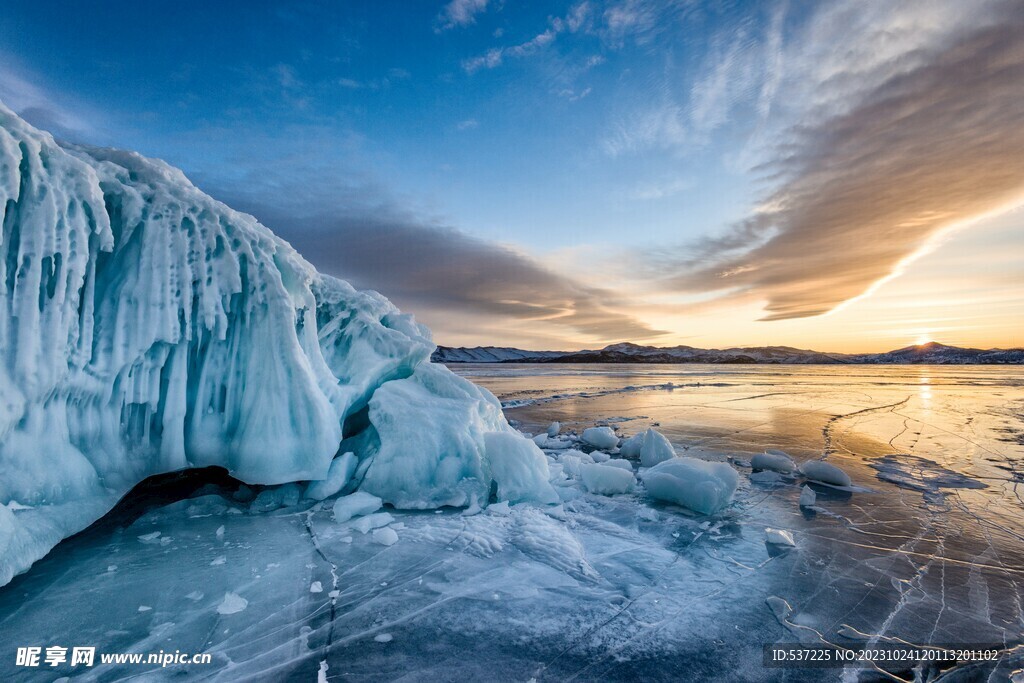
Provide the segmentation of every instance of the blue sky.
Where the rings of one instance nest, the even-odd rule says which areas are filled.
[[[1014,27],[1005,2],[981,3],[969,11],[956,2],[835,3],[596,0],[541,4],[494,1],[262,3],[106,2],[99,6],[35,1],[10,3],[0,33],[0,97],[33,123],[71,140],[135,149],[181,167],[199,187],[266,222],[322,269],[383,292],[429,323],[442,343],[507,343],[565,348],[622,340],[717,345],[769,342],[800,344],[822,322],[794,327],[764,321],[815,320],[882,287],[957,225],[1014,206],[1021,193],[1016,75],[992,68],[991,51],[1020,52],[1020,34],[993,34],[994,27]],[[935,113],[967,98],[977,104],[955,120],[977,119],[966,127]],[[880,348],[890,339],[833,340],[831,347]],[[981,180],[952,188],[951,160],[962,161],[967,175]],[[994,149],[982,132],[1006,127],[1007,139]],[[893,188],[906,187],[906,196],[875,202]],[[944,93],[942,75],[965,82]],[[899,121],[911,121],[910,133],[892,134]],[[870,164],[850,149],[871,150]],[[1001,331],[984,339],[1010,339]]]

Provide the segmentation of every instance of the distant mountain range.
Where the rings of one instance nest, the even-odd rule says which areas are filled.
[[[869,354],[849,354],[827,353],[782,346],[703,349],[686,346],[679,346],[662,348],[625,343],[613,344],[597,350],[567,351],[531,351],[508,347],[438,347],[432,357],[432,361],[445,363],[653,363],[766,364],[1024,364],[1024,349],[991,349],[987,350],[955,347],[932,342],[923,345],[911,346],[885,353]]]

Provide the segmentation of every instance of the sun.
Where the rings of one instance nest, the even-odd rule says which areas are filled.
[[[931,342],[930,337],[926,334],[921,333],[917,338],[915,342],[916,346],[922,346],[927,344]]]

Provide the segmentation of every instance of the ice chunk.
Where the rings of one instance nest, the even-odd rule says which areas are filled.
[[[804,462],[800,467],[800,472],[808,479],[831,485],[843,487],[850,486],[852,482],[848,474],[839,468],[826,462],[815,460]]]
[[[620,447],[620,455],[626,458],[639,459],[644,441],[645,432],[641,432],[625,440]]]
[[[310,586],[309,591],[311,593],[322,593],[323,591],[322,583],[319,581],[313,581]]]
[[[385,383],[369,402],[369,418],[380,446],[369,445],[372,463],[368,468],[361,488],[400,508],[422,509],[447,505],[466,506],[475,494],[480,501],[488,497],[492,481],[516,500],[544,501],[554,499],[553,491],[547,481],[546,459],[536,445],[509,427],[502,414],[500,403],[489,392],[453,374],[441,365],[419,365],[411,377]]]
[[[600,464],[605,466],[616,467],[621,469],[626,470],[632,473],[633,471],[633,467],[631,463],[627,460],[621,459],[610,459]]]
[[[793,472],[796,468],[796,464],[786,453],[776,450],[767,450],[763,453],[760,453],[753,456],[750,462],[753,469],[773,471],[785,474]]]
[[[581,478],[585,487],[589,492],[601,495],[611,495],[629,492],[634,488],[635,478],[631,468],[627,471],[616,467],[597,464],[581,465]]]
[[[326,479],[310,482],[304,493],[305,498],[315,500],[323,500],[341,491],[352,477],[358,464],[358,460],[353,452],[347,452],[332,460]]]
[[[336,500],[333,507],[333,517],[338,522],[346,522],[356,516],[367,515],[376,511],[382,507],[382,499],[362,491],[358,491]]]
[[[396,543],[399,539],[398,534],[391,528],[385,527],[374,530],[372,537],[373,542],[386,546],[390,546]]]
[[[513,503],[524,502],[533,502],[545,504],[558,502],[558,496],[548,482],[549,473],[546,458],[535,444],[514,432],[490,432],[485,435],[485,445],[491,470],[491,476],[497,485],[497,496],[499,500],[506,500]]]
[[[795,546],[794,537],[790,531],[770,528],[766,528],[765,531],[766,543],[770,545],[789,546]]]
[[[389,525],[395,521],[393,516],[389,513],[383,512],[368,515],[357,519],[348,524],[351,528],[364,534],[372,530]]]
[[[222,615],[228,615],[240,612],[246,609],[248,605],[248,601],[244,598],[233,592],[227,592],[219,606],[217,608],[217,612]]]
[[[547,436],[551,438],[557,437],[561,429],[561,425],[559,421],[554,421],[548,426],[547,431]]]
[[[502,516],[508,516],[511,512],[508,501],[503,501],[491,505],[487,507],[487,512],[491,514]]]
[[[709,462],[692,458],[673,458],[662,462],[648,470],[641,476],[648,493],[656,499],[674,503],[703,514],[711,514],[721,509],[731,501],[738,482],[738,477],[735,471],[727,464],[719,462]]]
[[[610,449],[615,448],[618,444],[618,438],[610,427],[594,427],[588,428],[583,431],[582,438],[585,442],[594,447],[600,449]]]
[[[799,501],[799,507],[811,507],[815,505],[816,501],[816,494],[808,485],[804,485],[801,490]]]
[[[393,638],[392,634],[388,633],[382,633],[374,636],[374,641],[378,643],[387,643],[392,642]]]
[[[599,451],[592,451],[589,455],[592,460],[596,463],[606,462],[612,458],[608,453],[606,453]]]
[[[642,466],[647,467],[652,467],[660,463],[675,457],[675,451],[668,439],[654,428],[650,428],[644,434],[643,442],[640,452],[640,461]]]

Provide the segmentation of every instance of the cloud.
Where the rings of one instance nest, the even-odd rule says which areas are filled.
[[[632,99],[614,117],[600,144],[609,156],[656,151],[668,151],[678,156],[711,143],[713,133],[727,124],[735,111],[756,101],[757,111],[769,114],[783,68],[781,61],[781,32],[786,6],[782,3],[762,17],[759,10],[738,20],[725,22],[726,28],[714,32],[707,28],[707,18],[688,17],[680,21],[686,32],[699,36],[690,39],[705,57],[697,62],[687,59],[676,64],[671,51],[663,50],[665,65],[661,76],[652,78],[646,96]],[[628,25],[627,35],[644,36],[649,16],[650,30],[656,34],[672,23],[681,8],[675,3],[634,5],[628,2],[611,7],[605,15],[610,27],[619,27],[612,35],[621,38]],[[628,10],[632,19],[613,17]]]
[[[681,147],[692,138],[686,122],[685,108],[666,97],[659,105],[645,107],[618,121],[600,144],[607,154],[614,157],[624,154],[652,148],[664,149]]]
[[[462,65],[464,70],[471,74],[481,69],[492,69],[501,65],[507,57],[521,58],[535,54],[543,48],[551,44],[562,29],[553,27],[537,35],[528,41],[514,46],[493,48],[480,55],[463,61]]]
[[[333,184],[318,176],[277,180],[264,172],[258,179],[253,172],[232,183],[206,187],[233,207],[251,213],[286,240],[322,271],[347,279],[357,286],[379,290],[405,309],[425,316],[441,334],[458,332],[450,320],[493,326],[503,321],[535,326],[537,337],[578,339],[580,334],[600,342],[650,339],[666,334],[643,323],[626,312],[630,303],[609,290],[588,285],[544,265],[512,247],[481,239],[409,210],[374,183]],[[274,197],[274,205],[266,203],[265,197]]]
[[[606,44],[612,47],[622,47],[628,38],[639,45],[649,44],[663,32],[677,24],[677,15],[690,9],[696,5],[692,0],[618,0],[607,3],[601,16],[602,24],[593,29]]]
[[[891,25],[871,28],[883,36],[869,50],[887,55],[887,59],[857,60],[858,51],[869,47],[855,43],[846,51],[851,63],[795,64],[798,78],[812,74],[825,92],[789,129],[762,170],[776,183],[753,214],[717,240],[705,241],[675,263],[685,272],[669,279],[669,286],[688,290],[727,289],[743,297],[754,295],[766,301],[765,321],[821,315],[865,293],[896,273],[944,231],[1024,199],[1024,40],[1024,18],[1011,2],[976,6],[969,24],[958,19],[940,25],[931,14],[898,13]],[[844,52],[844,44],[832,44],[830,51]],[[812,23],[819,36],[831,33]]]
[[[0,53],[0,100],[31,124],[60,138],[78,142],[84,142],[102,135],[95,124],[99,117],[89,109],[78,104],[68,106],[38,84],[41,80],[13,66],[13,60],[7,55]]]
[[[493,69],[503,64],[506,58],[522,58],[532,56],[555,42],[558,35],[565,32],[575,33],[588,26],[590,14],[590,4],[584,0],[571,7],[566,17],[549,17],[549,27],[529,40],[516,45],[492,48],[477,56],[462,61],[463,70],[471,74],[482,69]]]
[[[479,127],[479,122],[475,119],[470,119],[462,120],[456,124],[457,130],[462,131],[473,129]]]
[[[676,195],[693,187],[694,183],[692,179],[684,177],[638,184],[628,193],[628,198],[634,200],[641,201],[656,200]]]
[[[566,99],[571,102],[576,102],[585,98],[592,92],[592,87],[586,87],[579,91],[569,88],[564,88],[558,91],[558,96]]]
[[[438,18],[438,32],[450,29],[459,26],[465,26],[475,23],[476,16],[487,10],[488,0],[452,0],[443,9]]]
[[[285,63],[280,63],[270,68],[276,78],[281,88],[286,89],[296,89],[301,88],[303,84],[298,77],[294,67]]]

